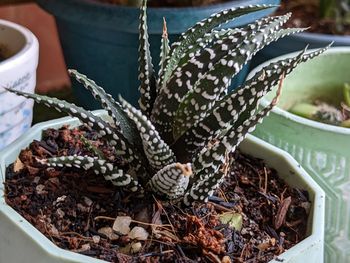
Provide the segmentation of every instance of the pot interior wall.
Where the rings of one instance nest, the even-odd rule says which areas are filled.
[[[324,101],[338,105],[343,100],[342,85],[345,83],[350,83],[350,52],[345,53],[328,53],[300,65],[287,77],[283,83],[282,95],[278,106],[283,109],[288,109],[296,103],[299,102],[311,101],[317,99],[321,99]],[[270,92],[266,98],[270,100],[275,96],[275,92]]]
[[[23,49],[26,43],[26,40],[24,35],[20,32],[13,28],[6,25],[0,24],[0,56],[6,59],[12,56],[17,53],[22,49]]]

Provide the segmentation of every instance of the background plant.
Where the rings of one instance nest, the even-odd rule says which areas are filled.
[[[322,18],[330,18],[335,20],[336,22],[336,28],[335,28],[337,32],[343,32],[344,26],[346,25],[350,25],[350,0],[320,0],[319,2],[320,14]]]
[[[69,71],[70,75],[87,88],[108,112],[111,120],[107,121],[80,107],[55,98],[30,94],[10,89],[9,91],[36,101],[80,119],[82,123],[95,130],[116,149],[116,154],[124,159],[129,165],[129,169],[125,170],[119,168],[87,140],[83,138],[83,143],[91,145],[94,156],[61,156],[38,161],[44,165],[56,167],[75,167],[92,170],[117,186],[140,193],[150,191],[166,199],[178,199],[189,205],[197,201],[206,201],[218,186],[227,173],[232,160],[229,156],[246,136],[269,112],[277,102],[281,86],[271,104],[257,113],[258,101],[299,64],[322,53],[326,48],[307,54],[303,51],[294,57],[275,62],[261,69],[255,76],[233,91],[228,90],[231,80],[253,56],[266,45],[289,34],[304,30],[299,28],[283,29],[283,24],[290,18],[290,14],[280,16],[264,18],[242,28],[216,30],[218,26],[237,17],[271,7],[263,5],[234,8],[222,11],[198,23],[181,35],[178,41],[169,46],[165,24],[160,55],[160,70],[157,77],[153,67],[149,47],[147,30],[146,1],[143,1],[140,16],[139,79],[141,83],[140,90],[139,110],[120,97],[119,102],[115,100],[93,81],[74,70]]]

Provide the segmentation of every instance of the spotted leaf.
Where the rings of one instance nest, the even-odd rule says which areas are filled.
[[[150,188],[156,193],[166,196],[169,199],[174,199],[184,195],[184,193],[187,188],[189,183],[189,179],[192,174],[192,170],[189,164],[174,163],[166,166],[155,174],[151,179],[149,183]]]
[[[204,169],[200,173],[207,175],[202,179],[196,180],[190,189],[185,193],[184,198],[184,203],[187,205],[191,205],[195,202],[201,201],[202,202],[207,202],[209,197],[213,195],[214,192],[223,180],[227,174],[229,166],[228,162],[224,162],[216,171],[210,173]],[[200,174],[198,177],[202,177]]]
[[[140,189],[138,182],[131,176],[107,161],[96,157],[84,156],[80,156],[75,155],[71,156],[65,156],[50,158],[49,159],[37,160],[42,164],[53,167],[74,167],[86,170],[93,170],[95,174],[99,175],[100,173],[104,178],[105,180],[110,181],[113,185],[118,186],[128,186],[129,189],[134,192]]]
[[[162,139],[159,135],[155,128],[145,115],[142,115],[141,111],[135,108],[126,101],[120,97],[121,103],[128,115],[130,119],[134,121],[138,130],[139,130],[140,134],[143,144],[144,151],[148,160],[150,164],[154,169],[159,170],[165,166],[175,162],[176,160],[175,156],[170,148]]]
[[[264,18],[243,28],[226,32],[211,46],[190,54],[190,60],[182,66],[177,67],[166,86],[162,88],[159,95],[156,100],[152,113],[152,120],[167,142],[172,143],[173,134],[176,139],[181,136],[184,131],[200,119],[205,117],[206,112],[208,112],[214,103],[216,98],[222,95],[229,85],[232,77],[238,73],[246,62],[250,60],[253,55],[265,45],[272,41],[268,38],[262,38],[267,35],[272,34],[290,17],[290,14],[284,16]],[[198,104],[195,98],[199,99]]]
[[[93,153],[94,156],[96,156],[100,159],[104,159],[104,155],[102,151],[97,148],[92,142],[83,136],[81,136],[80,139],[84,146],[86,148],[92,153]]]
[[[213,15],[206,19],[202,20],[182,34],[178,42],[174,43],[168,57],[165,62],[165,69],[160,77],[160,84],[162,89],[165,86],[168,79],[172,74],[183,54],[187,52],[189,48],[196,43],[197,39],[203,37],[207,33],[211,31],[215,28],[229,21],[241,16],[261,10],[274,7],[269,5],[255,5],[257,6],[248,5],[250,6],[234,8],[222,11]]]
[[[147,0],[143,0],[140,13],[139,38],[139,72],[140,88],[139,86],[140,95],[139,104],[140,108],[145,115],[149,116],[152,109],[156,94],[156,82],[155,75],[150,52],[150,47],[148,39],[147,24],[147,17],[146,10]]]
[[[130,143],[136,147],[141,146],[142,143],[137,129],[135,125],[128,117],[126,113],[118,102],[115,101],[111,95],[106,93],[103,88],[99,86],[92,80],[88,78],[84,75],[75,70],[68,70],[69,74],[73,77],[87,89],[91,92],[96,99],[101,102],[101,104],[105,110],[107,110],[109,115],[111,116],[115,124],[123,134]]]
[[[302,29],[285,30],[279,30],[282,25],[289,19],[290,14],[279,17],[264,19],[251,26],[254,30],[246,30],[247,34],[246,38],[239,44],[214,64],[214,66],[205,73],[202,78],[199,78],[193,88],[186,95],[178,107],[174,120],[173,129],[175,140],[181,136],[184,132],[198,122],[206,117],[210,110],[220,98],[227,90],[230,84],[231,79],[239,73],[243,67],[257,52],[270,43],[290,33],[296,33],[302,31]],[[267,25],[263,22],[269,21]]]
[[[185,152],[190,156],[203,147],[225,130],[230,128],[239,119],[237,118],[246,112],[246,119],[250,115],[254,113],[258,101],[277,84],[278,78],[283,71],[287,75],[294,70],[295,67],[302,62],[306,61],[324,52],[328,47],[308,54],[304,54],[305,50],[297,56],[272,63],[262,69],[251,79],[245,82],[245,84],[233,91],[218,102],[213,110],[202,120],[185,132],[176,143],[173,148],[177,155],[184,156],[181,153]]]
[[[220,57],[225,55],[232,46],[236,45],[239,39],[245,39],[246,32],[242,30],[226,30],[224,34],[219,34],[227,44],[224,44],[226,48],[222,51],[222,44],[216,43],[215,42],[214,47],[208,47],[202,50],[199,50],[195,53],[190,52],[188,61],[184,65],[177,67],[166,86],[160,90],[159,94],[155,102],[152,114],[152,121],[161,133],[163,138],[170,143],[172,142],[172,125],[174,116],[182,99],[193,87],[198,78],[204,75],[216,60],[220,59]]]
[[[199,154],[193,158],[193,164],[195,176],[200,179],[204,179],[211,174],[215,174],[219,167],[224,164],[227,154],[234,152],[240,143],[246,136],[249,133],[253,131],[258,123],[262,122],[263,118],[268,115],[271,110],[277,103],[281,93],[283,78],[284,80],[284,72],[281,75],[281,80],[275,97],[268,106],[255,115],[253,115],[246,119],[244,121],[240,126],[236,127],[231,127],[226,133],[220,140],[215,140],[213,144],[209,144],[209,146],[203,148]],[[204,176],[200,173],[205,170]]]
[[[228,159],[228,155],[235,150],[241,141],[245,138],[248,133],[253,131],[258,123],[262,121],[263,119],[271,110],[275,106],[280,95],[281,84],[276,95],[271,104],[256,115],[252,116],[236,129],[230,129],[221,141],[215,141],[214,144],[204,148],[198,156],[193,160],[195,181],[189,191],[187,191],[184,197],[184,203],[190,205],[197,201],[207,201],[207,198],[212,195],[227,174],[227,170],[229,166]]]
[[[205,49],[203,48],[209,47],[216,43],[216,41],[218,41],[228,36],[233,35],[243,30],[240,28],[230,28],[228,29],[212,30],[211,32],[207,33],[202,37],[196,40],[196,43],[189,47],[187,52],[182,54],[181,58],[180,59],[177,68],[180,67],[184,66],[190,59],[195,54],[200,50]]]
[[[123,134],[113,128],[110,124],[99,117],[94,115],[89,111],[86,110],[71,103],[55,98],[48,97],[43,95],[33,94],[11,89],[7,88],[7,90],[18,95],[31,99],[50,108],[54,108],[59,111],[62,111],[73,117],[76,117],[84,124],[99,132],[100,135],[108,139],[109,143],[117,149],[117,154],[125,158],[126,161],[131,164],[134,169],[140,174],[145,174],[147,173],[144,167],[143,155],[142,157],[136,152],[132,151],[133,147],[131,146],[123,135]]]

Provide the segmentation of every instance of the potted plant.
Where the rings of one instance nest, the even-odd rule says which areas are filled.
[[[274,43],[260,52],[255,58],[252,64],[256,66],[265,61],[281,55],[297,51],[308,45],[312,48],[318,48],[333,42],[333,46],[350,46],[350,40],[349,36],[350,32],[350,8],[348,0],[314,0],[310,1],[282,1],[281,5],[282,9],[276,13],[282,13],[289,11],[293,13],[294,17],[289,23],[289,26],[300,26],[311,27],[307,32],[303,32],[297,35],[289,36]]]
[[[38,0],[39,5],[55,16],[61,43],[66,63],[68,68],[74,68],[89,76],[99,83],[111,94],[115,97],[120,94],[136,106],[138,95],[137,89],[139,82],[134,77],[137,72],[138,24],[138,8],[122,4],[135,1],[119,1],[120,4],[106,3],[114,1],[84,0]],[[252,0],[246,1],[229,0],[202,6],[175,7],[171,6],[150,7],[148,12],[149,24],[149,39],[151,46],[151,54],[156,58],[153,62],[157,68],[159,64],[160,41],[163,33],[163,21],[164,17],[167,23],[169,40],[173,42],[178,38],[180,34],[195,23],[221,10],[255,4],[266,4],[275,5],[279,4],[280,0]],[[81,87],[77,86],[72,89],[80,105],[90,109],[96,109],[100,106]],[[236,27],[246,24],[271,13],[276,8],[271,8],[249,15],[238,17],[226,27]],[[242,83],[248,72],[248,66],[232,82],[234,87]],[[160,1],[150,1],[156,4]],[[176,3],[185,1],[172,1]]]
[[[74,70],[70,70],[70,75],[89,90],[108,112],[94,113],[61,100],[11,89],[7,90],[64,112],[75,118],[58,120],[37,126],[21,140],[1,153],[1,171],[5,180],[5,198],[0,207],[2,224],[0,230],[5,239],[0,245],[0,255],[7,261],[20,261],[25,257],[26,261],[61,262],[97,262],[73,251],[109,261],[158,260],[162,262],[193,259],[197,261],[228,262],[235,259],[247,260],[303,262],[307,259],[317,263],[323,250],[323,192],[287,155],[253,138],[243,143],[241,150],[258,158],[263,157],[268,164],[279,171],[279,175],[253,157],[244,157],[235,151],[238,145],[270,111],[280,96],[283,78],[299,64],[324,52],[326,48],[309,53],[301,52],[293,58],[279,61],[265,67],[236,91],[227,92],[230,80],[258,48],[284,35],[300,31],[300,29],[280,29],[290,15],[261,19],[243,28],[214,32],[214,38],[206,42],[200,42],[213,28],[229,20],[238,13],[244,13],[265,7],[253,6],[224,10],[205,20],[186,31],[178,42],[170,50],[165,37],[163,41],[161,75],[157,80],[150,62],[146,17],[146,0],[141,7],[140,24],[140,68],[141,94],[139,111],[121,97],[116,101],[92,80]],[[256,113],[257,103],[278,81],[280,84],[274,99],[267,107]],[[20,214],[54,242],[71,250],[70,252],[60,250],[41,235]],[[86,126],[70,129],[63,124],[79,125],[77,119]],[[20,253],[12,251],[22,243],[27,243]],[[29,235],[35,233],[34,242],[28,240]],[[23,231],[24,235],[19,238],[13,234]],[[290,185],[278,178],[284,178]]]
[[[307,189],[312,204],[308,220],[307,238],[302,241],[278,257],[278,259],[290,260],[290,262],[304,262],[306,257],[311,262],[322,262],[323,244],[324,204],[324,192],[299,165],[290,155],[283,151],[252,136],[248,136],[240,145],[240,151],[258,158],[264,159],[264,162],[270,167],[276,169],[278,173],[290,186],[302,189]],[[5,202],[3,189],[1,186],[0,191],[0,216],[1,220],[0,229],[1,238],[0,245],[0,259],[5,262],[65,262],[105,262],[87,256],[61,249],[52,242],[35,228],[17,212]],[[43,131],[49,128],[53,128],[57,129],[64,125],[69,125],[73,127],[80,124],[75,120],[71,118],[63,118],[35,125],[29,132],[1,153],[0,168],[0,178],[1,184],[5,174],[5,168],[15,161],[21,150],[25,148],[34,140],[40,140]],[[98,116],[106,116],[106,112],[97,112]]]
[[[35,36],[27,29],[14,23],[0,19],[0,71],[1,77],[0,82],[0,86],[17,89],[32,93],[34,92],[36,80],[36,70],[38,63],[38,42]],[[31,126],[33,102],[25,100],[24,99],[5,92],[0,92],[0,102],[1,106],[0,111],[0,150],[17,138]]]
[[[279,104],[261,126],[256,130],[255,135],[276,146],[289,152],[309,173],[326,192],[326,217],[325,240],[326,262],[346,262],[349,257],[348,251],[343,246],[349,242],[348,230],[349,210],[350,205],[347,188],[349,184],[350,172],[349,168],[350,160],[350,128],[340,127],[304,118],[289,112],[289,108],[300,112],[300,107],[300,102],[310,102],[318,99],[338,106],[344,100],[344,84],[350,81],[349,74],[350,66],[349,62],[350,54],[350,47],[334,47],[321,56],[298,67],[284,82],[284,93]],[[251,76],[263,66],[272,61],[268,61],[252,71]],[[293,53],[271,60],[276,61],[293,55]],[[323,111],[323,115],[331,117],[335,113]],[[269,99],[263,99],[260,105],[267,105]],[[306,109],[301,109],[304,114]]]

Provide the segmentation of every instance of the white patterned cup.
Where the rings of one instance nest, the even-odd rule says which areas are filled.
[[[16,139],[30,127],[32,119],[33,102],[22,97],[7,92],[4,87],[15,89],[27,92],[33,93],[36,85],[36,71],[38,63],[39,49],[38,39],[27,29],[14,23],[0,19],[0,106],[0,149],[4,147]]]

